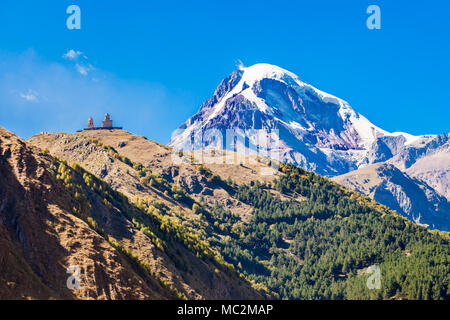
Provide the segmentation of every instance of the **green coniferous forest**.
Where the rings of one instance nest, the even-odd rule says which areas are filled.
[[[221,269],[232,273],[236,271],[252,282],[255,289],[264,291],[271,297],[282,299],[450,299],[449,234],[445,232],[431,231],[412,222],[386,207],[357,192],[348,189],[328,179],[295,166],[282,164],[279,169],[283,174],[272,183],[252,182],[248,185],[238,185],[229,180],[225,181],[208,170],[201,171],[215,185],[226,190],[230,195],[252,207],[251,219],[247,221],[218,205],[211,206],[202,201],[197,202],[161,177],[157,179],[165,191],[174,189],[173,199],[191,206],[200,219],[188,219],[164,206],[143,201],[123,207],[123,203],[129,203],[125,196],[112,192],[116,196],[107,196],[104,201],[126,213],[141,212],[128,217],[133,224],[153,239],[158,247],[170,253],[170,244],[176,237],[190,250],[194,250],[199,258],[212,261]],[[380,289],[369,289],[366,283],[371,274],[366,272],[369,266],[379,265],[381,280]],[[76,164],[73,169],[83,172],[86,186],[104,186],[98,193],[103,196],[109,188],[107,184],[85,172]],[[58,171],[60,179],[69,179],[63,162]]]
[[[282,165],[283,176],[271,185],[257,183],[229,188],[236,198],[254,207],[250,223],[244,223],[236,216],[216,205],[205,218],[216,226],[208,232],[210,244],[217,248],[229,263],[251,280],[263,285],[281,299],[450,299],[449,281],[450,277],[449,252],[450,248],[448,233],[431,231],[415,224],[389,209],[356,192],[347,189],[325,178],[291,165]],[[366,272],[368,267],[375,264],[381,268],[381,289],[368,289],[366,282],[370,274]],[[283,201],[277,194],[285,195]]]

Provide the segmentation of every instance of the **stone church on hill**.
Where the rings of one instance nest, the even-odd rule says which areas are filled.
[[[88,127],[82,130],[93,130],[112,129],[122,129],[122,127],[114,127],[113,125],[113,121],[112,121],[110,116],[109,113],[106,113],[103,121],[102,122],[102,126],[100,127],[95,127],[93,118],[91,116],[88,120]]]

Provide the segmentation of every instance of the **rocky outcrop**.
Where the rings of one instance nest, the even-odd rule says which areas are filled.
[[[369,196],[378,202],[387,206],[413,221],[417,223],[425,225],[432,229],[437,229],[446,231],[450,231],[450,202],[445,198],[424,182],[415,178],[409,176],[391,164],[381,163],[379,164],[371,165],[344,175],[333,178],[335,181]]]
[[[409,175],[425,182],[450,201],[450,134],[442,134],[437,136],[430,136],[419,144],[415,144],[400,152],[388,161],[407,173]]]
[[[200,177],[189,175],[185,176],[180,176],[178,180],[178,185],[187,191],[187,192],[197,194],[201,192],[203,190],[206,180],[205,178],[200,176]]]

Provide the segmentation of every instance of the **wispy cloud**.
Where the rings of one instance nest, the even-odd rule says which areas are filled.
[[[76,64],[75,67],[78,72],[79,73],[84,76],[86,76],[88,75],[90,71],[94,70],[94,67],[92,65],[88,64],[86,65]]]
[[[74,66],[75,70],[80,74],[84,76],[87,76],[90,72],[94,70],[94,68],[91,64],[87,62],[88,58],[83,52],[78,50],[70,49],[62,56],[64,59],[70,61],[71,63],[75,63]]]
[[[122,80],[113,74],[97,68],[89,64],[82,64],[83,61],[60,59],[60,61],[47,61],[39,56],[34,51],[30,50],[21,54],[15,54],[0,52],[0,126],[14,131],[23,138],[27,138],[41,131],[57,131],[72,132],[86,126],[87,120],[90,116],[100,120],[106,112],[110,113],[118,126],[123,126],[139,134],[154,135],[157,130],[149,129],[159,127],[162,131],[161,122],[169,122],[174,112],[186,112],[186,106],[192,104],[194,99],[183,92],[178,93],[170,92],[164,87],[158,84],[141,81]],[[178,125],[178,120],[174,119],[167,131],[168,138],[172,129]],[[34,108],[28,108],[32,104]]]
[[[39,101],[37,92],[34,91],[30,89],[25,93],[21,92],[19,92],[19,96],[23,99],[29,102],[37,102]]]
[[[236,65],[239,70],[243,70],[245,67],[244,63],[239,59],[236,61]]]
[[[78,51],[71,49],[70,50],[66,52],[63,56],[64,59],[71,60],[77,60],[79,56],[83,55],[83,57],[88,58],[80,51]]]

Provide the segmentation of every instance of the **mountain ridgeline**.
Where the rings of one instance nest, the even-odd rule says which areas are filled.
[[[203,149],[212,146],[217,149],[223,149],[250,154],[268,154],[284,163],[291,163],[324,176],[331,177],[372,197],[418,223],[424,224],[433,229],[450,230],[450,205],[449,201],[450,161],[449,134],[415,136],[402,132],[391,133],[376,126],[350,106],[348,102],[319,90],[303,81],[293,73],[276,66],[267,64],[257,64],[252,66],[239,68],[221,82],[210,99],[203,103],[198,112],[181,125],[173,135],[169,145],[179,150]],[[367,175],[365,167],[379,163],[393,165],[400,170],[395,176],[404,175],[404,179],[392,179],[392,174],[370,174],[380,183],[377,192],[373,192],[374,181],[360,178]],[[228,138],[227,133],[232,129],[236,137]],[[271,138],[266,141],[258,139],[265,134]],[[412,194],[419,195],[420,201],[411,199]],[[219,132],[223,139],[217,138]]]
[[[402,132],[390,133],[376,126],[356,111],[345,101],[317,89],[301,80],[298,76],[277,66],[266,64],[258,64],[236,70],[222,81],[211,98],[202,105],[199,111],[179,127],[168,144],[179,150],[189,150],[193,147],[208,145],[214,145],[213,136],[203,136],[202,144],[192,146],[191,136],[200,135],[210,129],[222,131],[226,129],[257,130],[276,130],[280,151],[280,161],[297,165],[325,176],[333,176],[346,173],[368,164],[386,160],[410,144],[424,138],[420,136],[413,136]],[[256,151],[257,146],[245,145],[242,149],[250,149],[249,152]],[[251,142],[252,136],[247,137]],[[231,147],[227,142],[226,147]]]
[[[149,242],[148,246],[165,253],[180,275],[179,279],[165,271],[162,277],[170,292],[189,298],[220,296],[208,286],[215,283],[222,297],[300,299],[450,299],[449,233],[428,230],[358,192],[350,190],[328,179],[294,165],[282,164],[273,176],[260,176],[259,170],[270,165],[266,160],[257,158],[255,163],[244,157],[239,164],[197,163],[194,152],[179,152],[146,139],[121,130],[102,130],[70,134],[39,133],[26,142],[65,161],[78,163],[70,169],[81,177],[87,174],[86,186],[103,195],[103,203],[119,210],[135,231]],[[109,241],[127,250],[140,261],[146,262],[150,277],[166,264],[156,264],[151,257],[144,261],[149,249],[133,245],[135,240],[116,237],[103,218],[91,214],[91,224],[99,234],[108,235]],[[369,267],[379,266],[381,284],[379,289],[367,287]],[[59,166],[55,173],[57,181],[65,181],[67,176],[61,176]],[[197,260],[206,261],[208,269],[196,270],[203,264],[195,264]],[[181,158],[179,164],[172,161],[174,152]],[[191,274],[200,276],[200,281],[194,285]],[[87,198],[86,208],[97,206]],[[110,193],[109,198],[99,190],[99,186]],[[88,168],[96,177],[81,169]],[[222,157],[221,153],[210,156]]]

